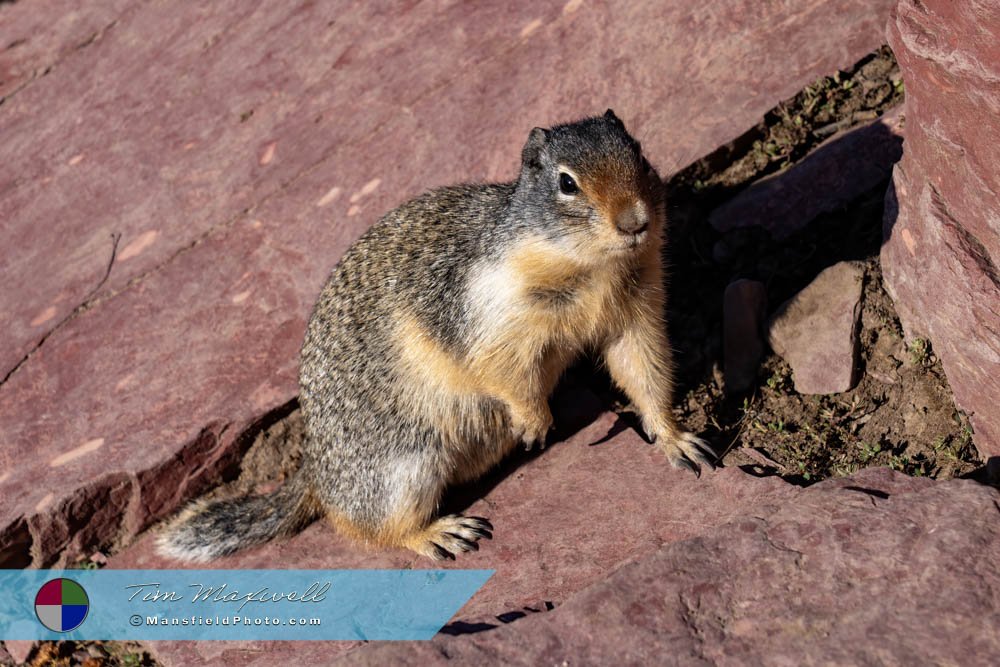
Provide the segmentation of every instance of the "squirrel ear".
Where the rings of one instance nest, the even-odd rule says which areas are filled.
[[[621,125],[622,121],[620,120],[612,109],[608,108],[604,115],[605,118],[613,121]]]
[[[541,151],[548,142],[549,136],[549,131],[540,127],[536,127],[531,130],[527,141],[522,150],[522,165],[540,166],[540,159]]]

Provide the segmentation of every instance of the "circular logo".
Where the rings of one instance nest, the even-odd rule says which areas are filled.
[[[35,599],[35,610],[38,619],[43,626],[55,632],[68,632],[77,628],[84,622],[89,610],[89,599],[85,590],[76,581],[65,578],[59,578],[48,581],[39,589]]]

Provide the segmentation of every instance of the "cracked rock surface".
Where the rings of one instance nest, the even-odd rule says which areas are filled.
[[[866,470],[847,478],[825,481],[800,492],[792,503],[758,508],[699,537],[667,544],[653,555],[627,565],[574,596],[550,613],[533,615],[511,626],[472,636],[367,646],[342,658],[341,664],[404,665],[498,663],[514,665],[558,664],[683,665],[943,664],[992,665],[1000,648],[1000,564],[988,556],[1000,549],[1000,492],[967,479],[933,483],[880,468]],[[964,519],[956,520],[955,512],[960,506]]]
[[[371,4],[252,5],[230,0],[204,6],[105,2],[69,15],[50,3],[3,3],[0,16],[8,46],[1,63],[16,74],[0,108],[0,210],[6,251],[0,274],[5,341],[0,359],[0,565],[15,567],[68,563],[96,548],[119,545],[232,471],[248,431],[295,397],[297,355],[306,320],[322,281],[350,242],[389,208],[431,187],[462,181],[510,178],[528,128],[615,107],[663,173],[669,173],[741,133],[774,104],[816,77],[856,61],[879,44],[888,1],[797,2],[763,6],[747,1],[695,8],[686,3],[450,4],[387,8]]]

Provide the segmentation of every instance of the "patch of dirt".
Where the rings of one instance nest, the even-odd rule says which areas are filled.
[[[887,465],[909,474],[941,477],[964,476],[980,466],[967,418],[957,410],[943,370],[926,340],[906,342],[891,300],[883,289],[878,256],[882,238],[883,197],[889,181],[883,182],[841,210],[822,215],[798,233],[779,243],[762,229],[750,228],[718,233],[707,222],[709,213],[748,185],[768,174],[790,167],[831,134],[876,117],[903,100],[902,84],[892,52],[884,46],[848,71],[820,79],[767,114],[762,123],[732,143],[676,174],[667,184],[671,202],[670,289],[671,342],[678,351],[681,415],[685,426],[710,440],[727,465],[746,465],[780,474],[802,484],[876,465]],[[766,285],[770,313],[805,286],[823,269],[843,260],[861,261],[865,268],[858,385],[850,391],[830,396],[806,396],[794,392],[789,365],[772,352],[765,356],[754,388],[744,394],[727,397],[722,386],[722,295],[727,284],[741,277],[759,280]],[[712,259],[718,243],[726,248],[725,260]]]
[[[704,202],[728,197],[761,177],[788,168],[833,134],[874,119],[903,101],[904,91],[900,71],[889,46],[884,46],[857,63],[854,67],[818,79],[791,98],[779,104],[766,114],[760,123],[736,139],[677,173],[670,181],[671,189],[698,194]]]
[[[853,390],[831,396],[806,396],[794,392],[791,369],[778,355],[770,354],[763,362],[756,387],[746,395],[728,398],[721,390],[715,377],[692,388],[685,397],[684,420],[688,427],[707,435],[720,450],[727,465],[750,465],[806,484],[831,476],[845,476],[867,466],[884,465],[911,475],[947,478],[969,473],[979,466],[967,418],[957,410],[942,368],[926,341],[918,340],[906,345],[891,300],[883,289],[878,261],[874,258],[867,260],[860,338],[860,380]]]

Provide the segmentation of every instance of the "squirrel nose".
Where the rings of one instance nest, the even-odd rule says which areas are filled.
[[[622,234],[638,234],[645,230],[648,225],[649,217],[644,206],[640,203],[632,207],[626,209],[617,215],[615,222],[616,227]]]

